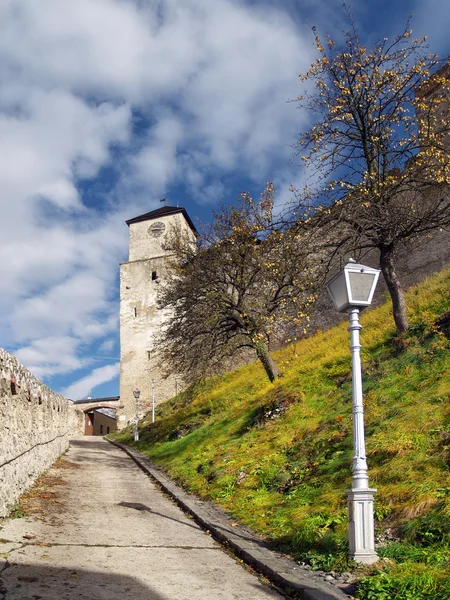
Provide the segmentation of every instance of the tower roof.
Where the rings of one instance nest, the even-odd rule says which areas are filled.
[[[165,216],[177,214],[179,213],[183,215],[192,230],[197,237],[198,233],[192,221],[187,212],[184,208],[180,207],[175,207],[165,206],[149,212],[133,218],[126,221],[126,224],[129,226],[134,223],[150,220],[153,220]]]

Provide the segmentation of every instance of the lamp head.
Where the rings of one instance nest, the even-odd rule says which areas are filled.
[[[353,308],[358,308],[362,309],[370,306],[379,276],[380,271],[355,262],[349,261],[349,263],[338,273],[328,281],[327,288],[336,309],[341,313]]]

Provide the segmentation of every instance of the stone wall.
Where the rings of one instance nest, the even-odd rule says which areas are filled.
[[[195,244],[195,236],[184,216],[178,213],[156,218],[130,224],[129,261],[120,265],[120,345],[121,351],[120,400],[123,407],[118,414],[118,428],[123,428],[136,413],[136,407],[133,391],[137,387],[141,392],[139,400],[138,413],[150,411],[152,404],[152,380],[154,380],[154,396],[156,405],[174,396],[181,387],[181,379],[175,375],[167,376],[160,371],[158,351],[154,342],[171,313],[157,307],[158,291],[171,274],[173,257],[170,251],[166,249],[167,240],[174,234],[188,239]],[[151,227],[155,225],[164,226],[164,232],[154,238]]]
[[[450,265],[450,232],[445,230],[432,236],[426,236],[404,245],[399,245],[396,262],[396,269],[402,286],[405,290],[414,285],[420,283],[433,274]],[[338,322],[348,318],[347,314],[340,314],[336,312],[325,288],[321,294],[311,321],[309,333],[314,333],[317,329],[325,330],[333,326]],[[381,274],[373,301],[373,306],[379,305],[390,298],[383,278]],[[378,251],[373,250],[357,261],[375,268],[380,268]]]
[[[152,379],[155,379],[155,403],[157,404],[175,395],[175,378],[163,378],[158,367],[159,357],[153,341],[170,314],[166,310],[157,308],[157,297],[158,291],[168,272],[168,257],[159,257],[154,259],[142,260],[121,264],[120,271],[120,286],[121,294],[120,317],[121,361],[120,390],[120,398],[123,408],[118,420],[119,428],[125,426],[130,418],[134,417],[136,411],[133,390],[137,387],[141,392],[138,412],[149,409],[152,401]],[[155,269],[158,274],[158,281],[152,280],[152,273]]]
[[[82,432],[83,422],[83,413],[77,410],[62,396],[54,392],[38,380],[12,356],[0,348],[0,517],[7,514],[9,505],[14,504],[22,494],[42,472],[49,468],[68,447],[69,435]]]

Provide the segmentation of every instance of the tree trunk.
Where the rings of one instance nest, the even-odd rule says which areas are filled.
[[[392,300],[394,321],[399,334],[407,330],[409,326],[407,317],[405,295],[395,270],[394,250],[392,246],[388,246],[380,248],[380,266],[389,292]]]
[[[261,341],[256,343],[254,347],[257,355],[263,366],[270,381],[272,382],[281,375],[269,351],[267,345]]]

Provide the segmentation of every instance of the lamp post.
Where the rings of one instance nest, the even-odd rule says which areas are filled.
[[[136,411],[135,420],[134,437],[134,441],[139,441],[138,418],[139,420],[138,412],[139,404],[140,390],[136,388],[133,392],[134,397],[135,399]]]
[[[377,561],[378,557],[375,550],[374,538],[373,500],[376,489],[369,488],[368,471],[365,448],[364,425],[364,415],[360,350],[361,348],[359,334],[361,327],[359,320],[359,311],[371,304],[380,271],[360,264],[350,260],[347,265],[327,283],[327,287],[336,309],[340,312],[348,312],[350,324],[348,328],[350,332],[350,347],[352,354],[352,403],[353,425],[353,444],[354,454],[352,466],[352,489],[346,490],[348,505],[349,533],[349,556],[359,563],[371,564]]]
[[[155,381],[152,377],[151,383],[152,381],[152,423],[156,422],[155,421]]]

